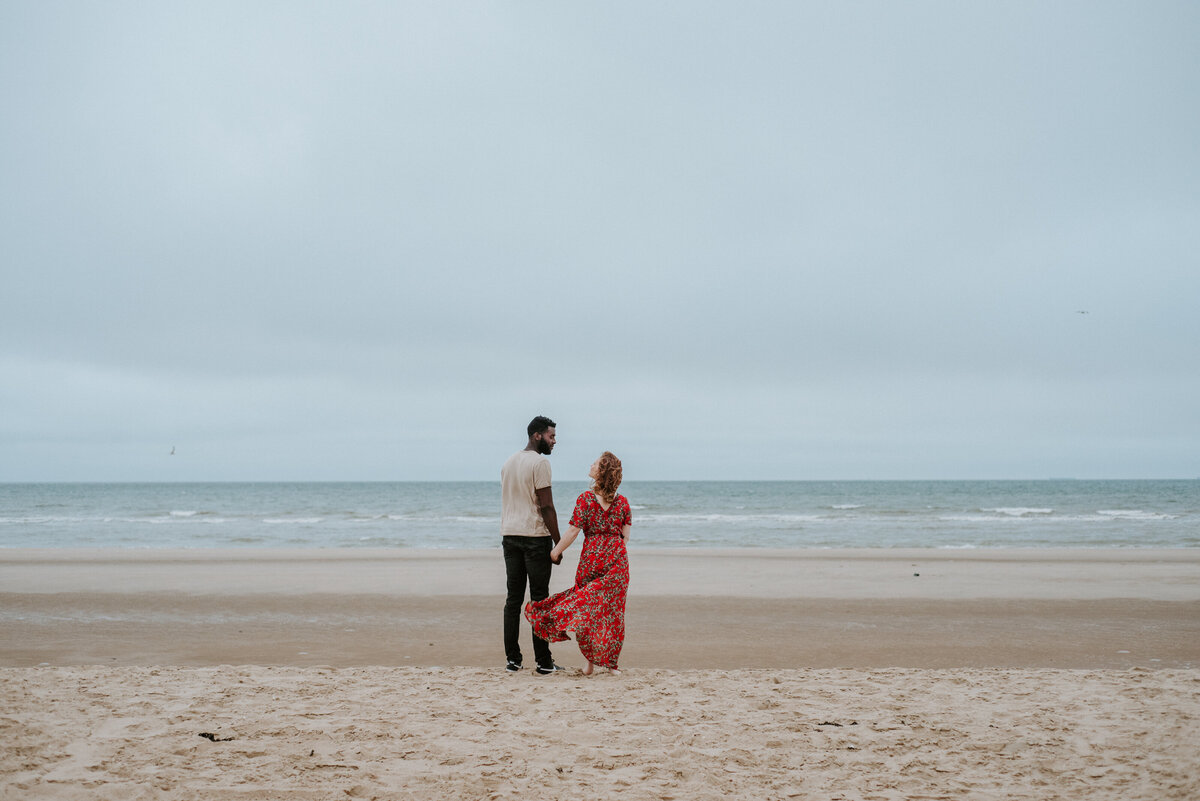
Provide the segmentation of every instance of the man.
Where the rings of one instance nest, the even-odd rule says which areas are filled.
[[[551,550],[560,540],[557,516],[552,497],[550,464],[548,458],[556,442],[556,423],[546,416],[537,416],[527,425],[528,445],[506,461],[501,470],[502,513],[501,529],[507,580],[507,597],[504,609],[504,641],[509,673],[522,669],[522,654],[519,644],[519,631],[527,583],[531,600],[542,600],[548,596],[551,570]],[[548,642],[533,635],[533,645],[537,674],[548,675],[564,669],[554,664]]]

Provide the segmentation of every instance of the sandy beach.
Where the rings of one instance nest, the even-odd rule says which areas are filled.
[[[0,723],[6,746],[0,767],[0,798],[570,798],[606,794],[632,798],[1197,798],[1200,788],[1200,553],[1191,550],[869,551],[634,551],[623,676],[583,677],[571,643],[556,646],[556,660],[572,669],[554,677],[503,673],[499,634],[504,569],[498,551],[43,551],[14,549],[0,553]],[[554,590],[571,582],[573,563],[555,570]]]
[[[1193,550],[1047,550],[1005,551],[887,550],[799,551],[662,549],[633,551],[624,665],[665,669],[1046,667],[1050,668],[1200,667],[1200,552]],[[500,551],[241,551],[13,550],[0,552],[0,666],[77,665],[279,665],[492,667],[503,663],[498,643],[504,579]],[[569,586],[575,573],[571,554],[552,577],[551,591]],[[564,665],[578,658],[572,645],[562,644],[555,650]]]

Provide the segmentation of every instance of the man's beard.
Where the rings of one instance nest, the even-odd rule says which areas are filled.
[[[551,455],[552,447],[544,440],[540,439],[536,441],[536,452],[542,455]]]

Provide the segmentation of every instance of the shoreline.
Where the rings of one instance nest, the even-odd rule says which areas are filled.
[[[836,668],[1192,668],[1200,664],[1200,549],[943,551],[939,549],[803,551],[632,549],[624,666],[663,669]],[[501,663],[500,629],[505,569],[498,549],[475,551],[358,550],[60,551],[47,549],[0,551],[0,667],[51,665],[361,665],[490,667]],[[571,586],[578,549],[573,549],[552,577],[551,592]],[[572,666],[579,658],[573,642],[554,646],[559,663]],[[522,648],[529,651],[528,627],[523,625]]]
[[[687,596],[743,598],[934,599],[995,598],[1073,600],[1119,598],[1165,601],[1200,601],[1200,549],[836,549],[698,549],[644,548],[630,547],[631,597]],[[0,592],[38,594],[73,592],[112,593],[167,592],[183,594],[305,595],[315,593],[402,596],[502,596],[505,576],[499,548],[487,549],[196,549],[131,550],[113,549],[0,549]],[[579,552],[576,546],[552,572],[551,593],[571,586]]]

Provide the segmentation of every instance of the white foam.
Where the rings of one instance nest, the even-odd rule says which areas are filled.
[[[1108,519],[1131,520],[1172,520],[1177,518],[1177,516],[1163,513],[1149,512],[1138,510],[1099,510],[1096,514]]]
[[[195,516],[199,512],[192,510],[188,510],[186,511],[171,511],[169,516],[176,517],[183,517],[183,518]]]
[[[500,522],[500,518],[495,516],[479,515],[402,515],[388,514],[385,519],[401,522],[442,522],[447,521],[465,523],[477,523],[492,524]]]
[[[738,523],[757,521],[792,522],[813,522],[827,519],[820,515],[802,514],[761,514],[733,515],[717,513],[707,514],[659,514],[643,515],[638,517],[638,521],[669,522],[715,522]]]
[[[863,508],[863,504],[835,504],[830,508],[837,510],[851,510],[856,509]]]
[[[289,519],[269,518],[264,519],[263,523],[275,525],[280,524],[313,524],[322,522],[323,518],[315,517],[313,518],[293,518]]]
[[[1049,515],[1055,510],[1048,508],[1008,507],[1001,507],[999,508],[985,508],[980,510],[984,512],[998,514],[1013,517],[1019,517],[1037,515]]]
[[[969,523],[992,522],[1019,522],[1021,518],[1011,516],[997,515],[974,514],[972,515],[945,515],[935,518],[939,521],[946,522],[964,522]]]

